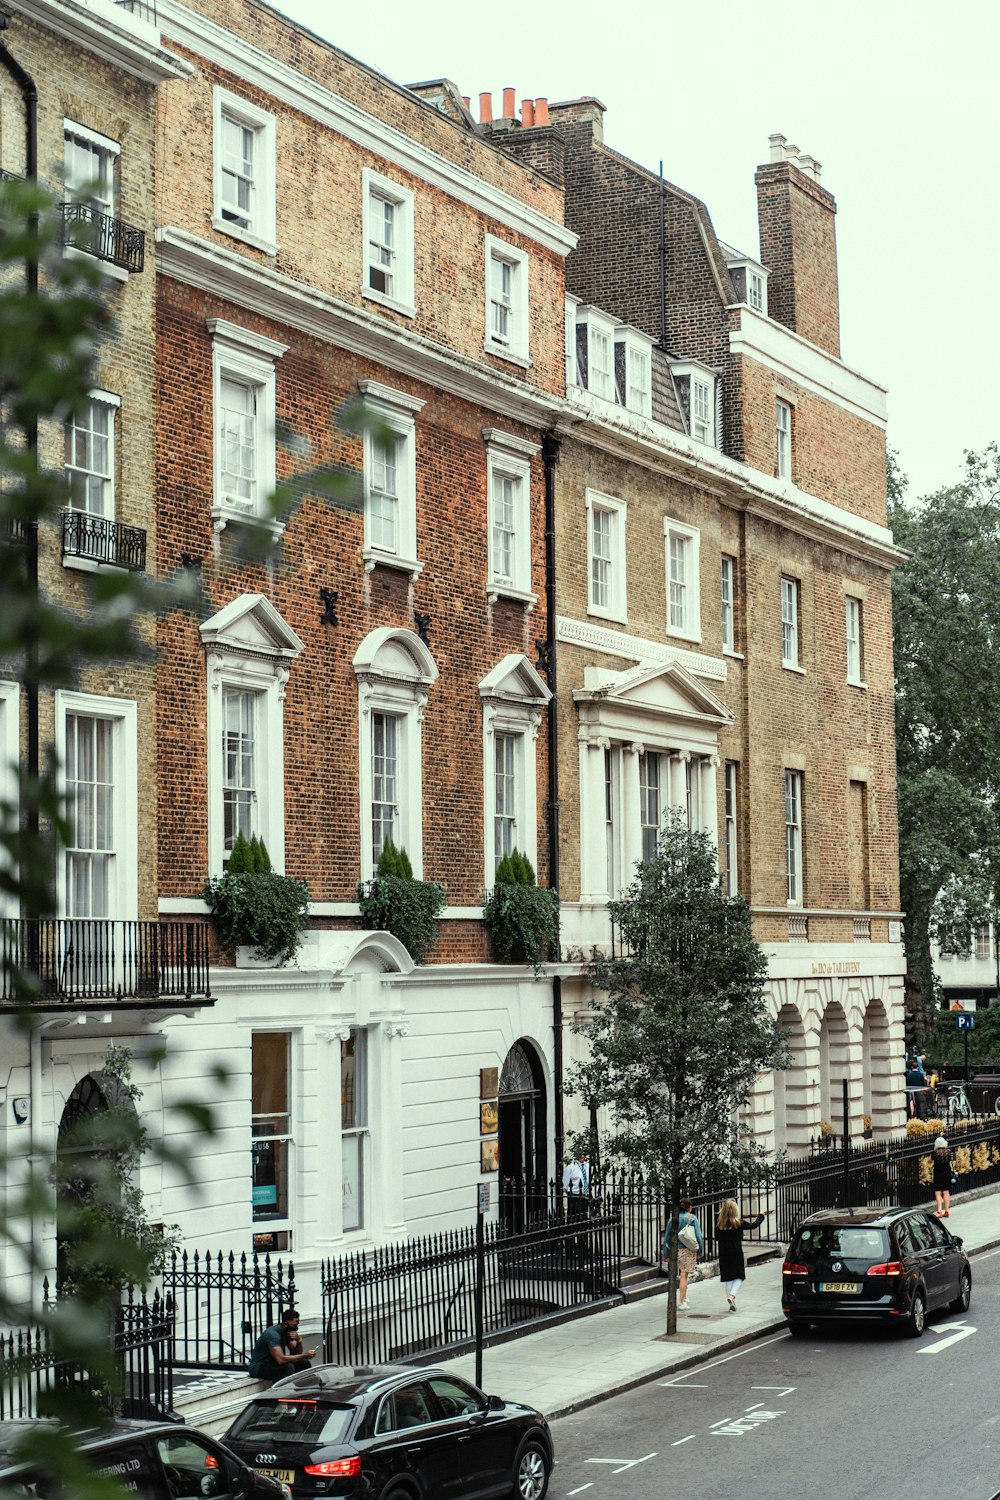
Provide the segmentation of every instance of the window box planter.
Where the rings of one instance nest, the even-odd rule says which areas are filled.
[[[498,963],[530,963],[537,977],[541,971],[543,962],[558,952],[559,897],[555,891],[532,884],[498,882],[490,893],[483,912],[484,920],[490,932],[495,956]]]
[[[421,963],[436,934],[436,919],[446,904],[444,890],[439,884],[399,875],[379,874],[372,880],[359,885],[357,894],[363,925],[371,929],[388,931],[402,943],[415,963]]]
[[[291,961],[296,954],[307,919],[309,894],[305,883],[270,871],[229,874],[209,880],[201,893],[209,907],[220,942],[239,961],[239,949],[249,950],[244,957],[250,959],[254,966],[273,966]]]

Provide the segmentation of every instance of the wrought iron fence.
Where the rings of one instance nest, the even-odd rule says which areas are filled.
[[[282,1309],[295,1303],[295,1275],[293,1263],[272,1262],[270,1255],[200,1252],[173,1254],[161,1278],[173,1321],[173,1355],[176,1366],[212,1366],[245,1370],[255,1341],[266,1328],[277,1323]]]
[[[341,1364],[373,1363],[464,1346],[474,1339],[476,1318],[476,1230],[469,1227],[323,1262],[322,1295],[325,1358]],[[495,1221],[484,1226],[483,1327],[485,1335],[530,1324],[553,1314],[621,1294],[620,1221],[611,1214],[589,1212],[511,1234]]]
[[[0,1001],[57,1001],[71,1003],[76,1000],[175,997],[209,997],[209,933],[204,923],[62,919],[5,919],[0,920]]]
[[[125,1303],[114,1312],[108,1335],[115,1373],[112,1390],[98,1388],[94,1371],[84,1363],[57,1359],[52,1347],[50,1316],[62,1298],[46,1279],[43,1284],[42,1320],[37,1326],[12,1330],[0,1336],[0,1420],[36,1417],[44,1413],[47,1393],[70,1386],[83,1387],[100,1396],[110,1411],[119,1416],[163,1418],[173,1406],[172,1322],[168,1305],[158,1294],[150,1301],[130,1288]]]
[[[82,511],[68,510],[63,513],[62,551],[64,557],[74,557],[136,571],[145,571],[146,563],[147,535],[145,529],[130,526]]]
[[[64,243],[131,272],[141,272],[144,267],[145,231],[98,209],[91,204],[74,202],[61,204]]]

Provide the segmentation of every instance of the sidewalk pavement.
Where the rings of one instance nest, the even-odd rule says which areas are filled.
[[[751,1262],[754,1247],[748,1244],[748,1277],[737,1298],[737,1313],[728,1312],[724,1288],[712,1266],[712,1279],[689,1286],[690,1314],[678,1313],[678,1334],[666,1338],[666,1282],[663,1294],[607,1309],[484,1350],[482,1383],[485,1390],[531,1405],[554,1419],[667,1374],[695,1366],[769,1333],[780,1333],[786,1328],[781,1309],[781,1266],[785,1246],[774,1247],[771,1258]],[[953,1197],[947,1227],[962,1239],[970,1256],[1000,1244],[1000,1205],[997,1188]],[[474,1353],[449,1361],[447,1366],[471,1381],[475,1379]]]

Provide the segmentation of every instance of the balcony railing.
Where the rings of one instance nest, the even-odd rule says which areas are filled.
[[[142,272],[144,265],[145,232],[95,208],[88,203],[62,203],[61,208],[63,219],[63,242],[131,272]]]
[[[145,529],[128,526],[82,511],[64,511],[63,516],[63,557],[75,557],[137,571],[145,570],[147,537]]]
[[[38,1003],[141,999],[209,998],[209,933],[205,924],[172,922],[89,919],[5,919],[0,922],[0,1002]]]
[[[157,16],[155,0],[113,0],[116,5],[141,18],[156,24]]]

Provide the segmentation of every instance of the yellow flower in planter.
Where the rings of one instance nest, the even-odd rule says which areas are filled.
[[[920,1157],[918,1163],[918,1179],[921,1185],[929,1185],[933,1179],[932,1159],[930,1155]]]
[[[979,1172],[987,1170],[990,1164],[990,1150],[987,1142],[982,1142],[975,1147],[972,1154],[972,1170]]]
[[[971,1169],[971,1152],[969,1146],[961,1146],[956,1149],[953,1155],[953,1170],[959,1176],[967,1174]]]

